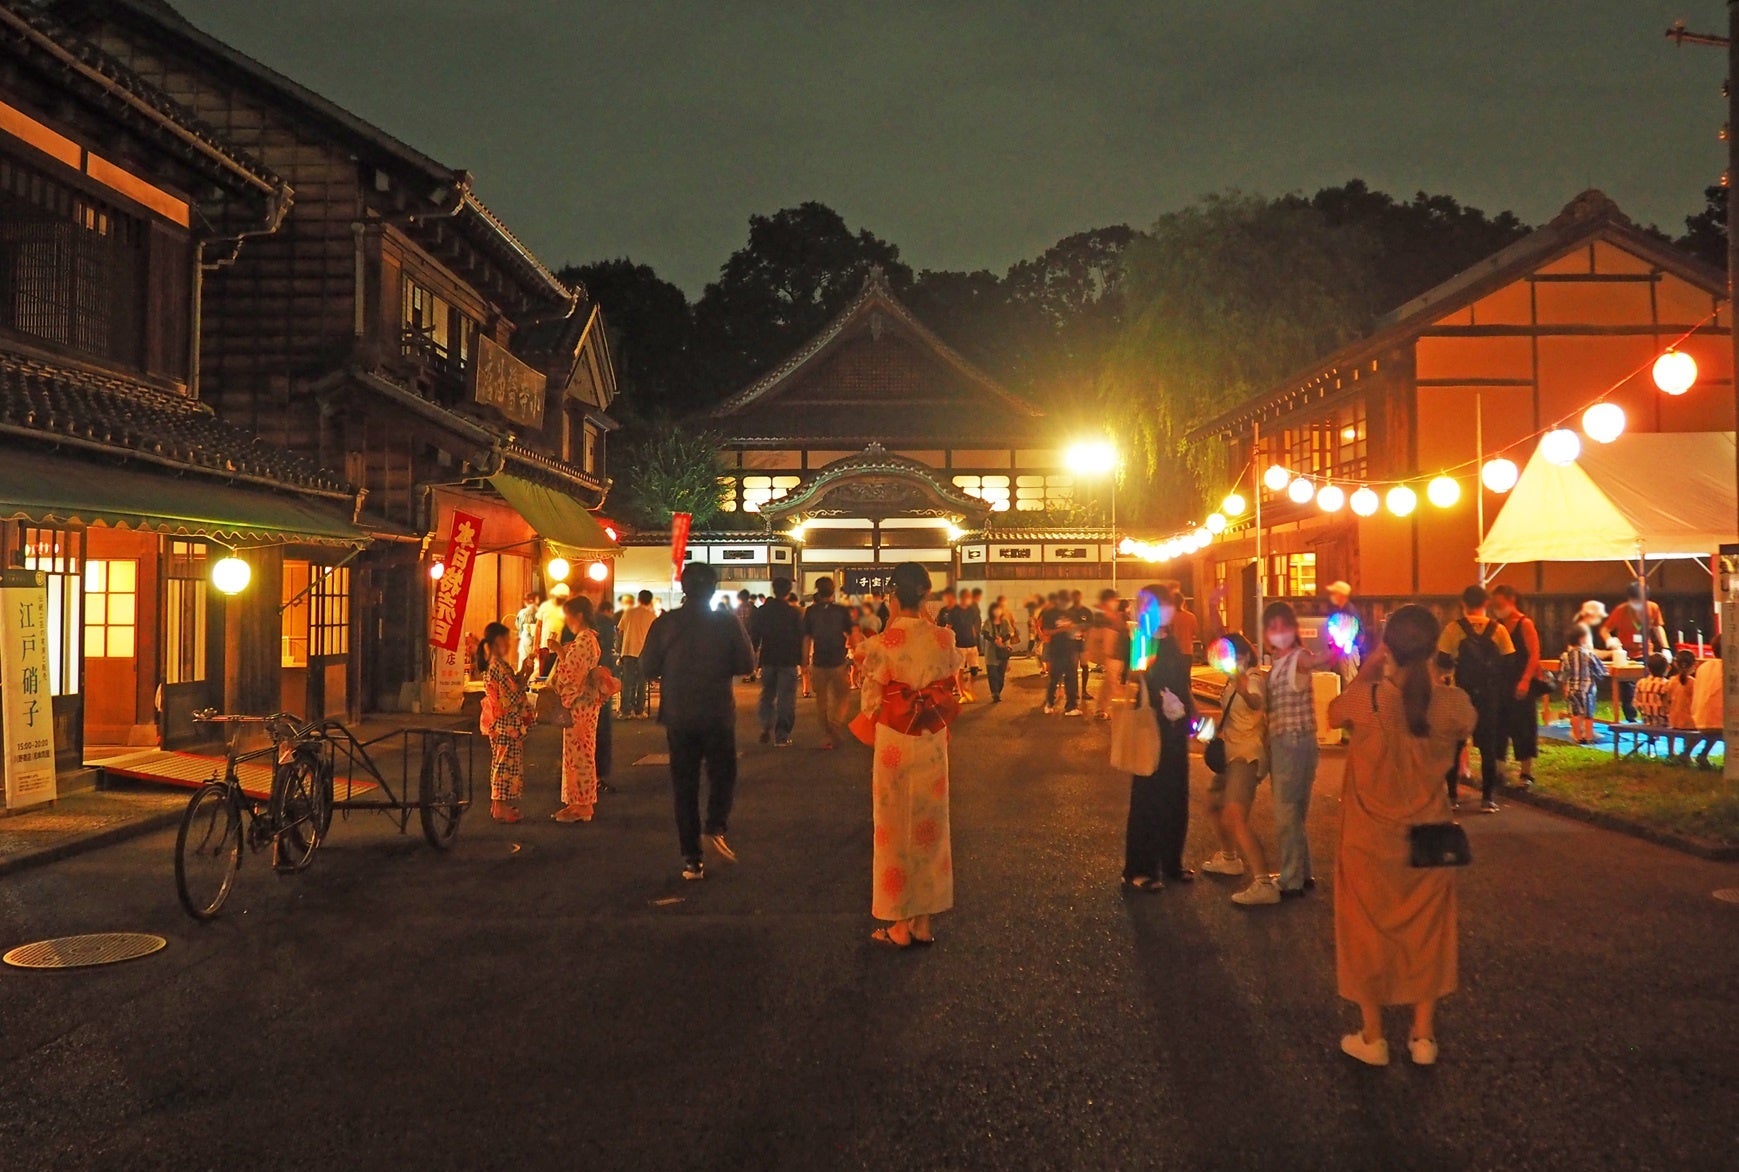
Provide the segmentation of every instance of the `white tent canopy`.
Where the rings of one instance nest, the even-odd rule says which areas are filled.
[[[1736,516],[1735,439],[1733,433],[1697,432],[1693,433],[1626,433],[1610,444],[1585,442],[1578,460],[1562,467],[1548,462],[1537,449],[1492,524],[1477,554],[1483,564],[1654,560],[1711,557],[1723,543],[1739,542],[1739,520]]]

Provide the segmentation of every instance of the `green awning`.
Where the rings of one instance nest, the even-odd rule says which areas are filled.
[[[324,544],[367,545],[368,535],[351,522],[341,503],[317,496],[240,485],[201,475],[178,476],[136,463],[120,466],[101,460],[9,447],[0,452],[0,518],[50,525],[97,524],[213,538],[224,542],[308,542]]]
[[[615,557],[620,553],[619,547],[609,537],[598,520],[575,499],[551,488],[507,473],[499,473],[489,479],[493,486],[514,510],[522,516],[537,534],[552,546],[562,557],[575,560]]]

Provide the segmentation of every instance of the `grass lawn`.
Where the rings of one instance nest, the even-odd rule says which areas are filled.
[[[1544,742],[1535,770],[1537,791],[1588,810],[1614,815],[1655,829],[1730,844],[1739,844],[1739,785],[1725,781],[1720,772],[1639,759],[1615,761],[1609,750],[1588,749]]]

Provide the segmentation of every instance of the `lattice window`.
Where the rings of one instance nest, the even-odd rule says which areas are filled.
[[[192,683],[207,680],[208,561],[206,543],[172,539],[166,563],[164,632],[166,684]]]
[[[137,561],[130,559],[96,559],[86,561],[84,571],[84,654],[86,659],[101,658],[131,659],[136,655],[137,599]]]
[[[82,533],[44,528],[19,527],[19,548],[25,569],[43,571],[47,576],[49,659],[51,693],[56,696],[73,695],[80,691],[81,660],[78,641],[82,626]]]

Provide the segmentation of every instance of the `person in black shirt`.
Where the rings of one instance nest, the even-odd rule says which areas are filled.
[[[791,583],[789,579],[779,578],[773,580],[773,595],[751,613],[748,624],[750,640],[759,655],[761,686],[759,709],[762,743],[773,742],[779,747],[790,747],[796,718],[797,678],[803,651],[803,631],[801,613],[787,599]]]
[[[939,617],[939,622],[951,629],[955,638],[955,646],[962,654],[962,666],[958,681],[958,690],[963,701],[973,700],[971,685],[977,678],[980,668],[980,645],[983,625],[981,613],[969,594],[963,592],[955,606],[944,611],[945,619]]]
[[[1082,700],[1092,699],[1088,689],[1091,665],[1085,654],[1087,636],[1091,629],[1094,619],[1093,611],[1085,605],[1082,591],[1076,590],[1069,593],[1067,608],[1067,613],[1073,625],[1074,636],[1077,642],[1076,658],[1079,675],[1079,695]]]
[[[614,674],[618,674],[617,646],[618,642],[618,625],[612,599],[606,595],[600,599],[594,615],[593,628],[600,645],[600,666]],[[608,698],[599,708],[595,753],[595,763],[602,793],[616,793],[615,787],[608,782],[613,766],[613,727],[612,702]]]
[[[1133,890],[1149,892],[1163,888],[1165,879],[1193,881],[1195,872],[1183,866],[1182,855],[1188,828],[1189,796],[1189,738],[1194,709],[1189,659],[1171,636],[1170,626],[1177,611],[1170,590],[1156,585],[1142,590],[1137,609],[1138,640],[1135,654],[1145,654],[1145,664],[1130,662],[1130,668],[1144,670],[1150,715],[1158,722],[1160,733],[1159,763],[1153,775],[1132,777],[1130,804],[1126,829],[1126,859],[1122,881]],[[1169,718],[1164,709],[1170,704],[1177,715]]]
[[[707,609],[717,583],[716,572],[707,564],[690,562],[682,570],[683,604],[654,620],[642,649],[641,668],[647,680],[662,680],[658,720],[666,729],[680,846],[684,860],[683,878],[693,880],[705,879],[701,848],[702,830],[699,803],[702,764],[710,782],[705,837],[722,859],[734,863],[737,857],[725,840],[737,776],[733,680],[752,671],[755,656],[737,618],[729,611]]]
[[[824,737],[822,748],[832,750],[847,734],[847,707],[850,692],[848,642],[854,623],[850,610],[834,601],[835,586],[830,577],[817,580],[814,602],[802,616],[805,653]]]
[[[1047,715],[1056,711],[1057,692],[1061,688],[1065,699],[1064,716],[1079,717],[1079,665],[1082,642],[1076,635],[1075,620],[1070,612],[1067,597],[1055,596],[1040,616],[1040,629],[1045,641],[1045,660],[1049,672],[1044,709]]]

